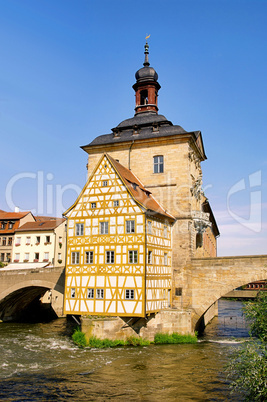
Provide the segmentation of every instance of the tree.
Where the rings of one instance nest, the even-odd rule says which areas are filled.
[[[260,292],[255,302],[251,302],[247,303],[244,309],[245,316],[251,321],[250,328],[250,340],[235,353],[228,367],[229,372],[229,376],[232,380],[231,385],[231,389],[245,392],[245,399],[249,401],[267,401],[267,292]]]

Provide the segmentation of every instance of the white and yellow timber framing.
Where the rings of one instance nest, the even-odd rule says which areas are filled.
[[[142,317],[166,307],[171,296],[171,228],[174,220],[150,210],[135,197],[130,184],[129,177],[135,177],[132,173],[116,162],[108,154],[103,154],[76,201],[64,214],[67,219],[67,241],[66,280],[64,302],[64,310],[65,314]],[[123,174],[125,170],[130,175],[127,180]]]

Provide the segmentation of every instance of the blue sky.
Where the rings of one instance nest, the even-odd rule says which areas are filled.
[[[142,66],[145,36],[150,33],[150,63],[157,71],[161,88],[159,95],[159,111],[175,124],[180,124],[186,131],[201,130],[208,159],[202,164],[204,189],[213,209],[221,234],[218,240],[218,255],[267,254],[267,157],[266,153],[267,133],[267,83],[266,76],[267,54],[266,48],[267,38],[266,22],[267,12],[267,1],[253,0],[140,1],[38,0],[0,0],[0,124],[1,148],[0,209],[11,210],[15,206],[45,215],[58,215],[72,204],[86,180],[86,153],[79,148],[99,135],[107,133],[121,121],[134,115],[134,74]]]

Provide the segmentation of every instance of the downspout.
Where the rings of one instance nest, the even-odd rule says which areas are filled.
[[[132,147],[134,143],[134,140],[133,140],[129,148],[128,163],[128,169],[131,170],[130,163],[130,155]]]

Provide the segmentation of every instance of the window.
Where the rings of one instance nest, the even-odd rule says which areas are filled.
[[[148,103],[148,90],[142,90],[140,93],[140,104],[143,105],[147,105]]]
[[[17,263],[20,259],[20,253],[16,253],[15,256],[15,260]]]
[[[80,254],[79,252],[72,252],[71,255],[71,260],[72,264],[79,264]]]
[[[28,262],[29,260],[29,253],[25,253],[24,258],[24,262]]]
[[[129,263],[138,263],[138,254],[137,250],[129,250]]]
[[[182,288],[175,288],[175,296],[182,296]]]
[[[46,243],[50,243],[50,236],[46,236]]]
[[[164,226],[164,238],[167,238],[168,237],[167,226]]]
[[[93,202],[91,204],[91,209],[92,209],[96,208],[96,204],[97,203]]]
[[[10,262],[11,256],[10,258],[10,253],[7,253],[6,256],[7,262]]]
[[[89,299],[93,299],[94,297],[94,289],[92,288],[88,288],[87,291],[87,298]]]
[[[36,236],[36,244],[40,244],[40,236]]]
[[[1,258],[0,259],[2,263],[4,260],[5,254],[3,253],[1,253]]]
[[[135,233],[135,221],[133,220],[127,220],[126,223],[126,233]]]
[[[198,248],[202,247],[203,243],[203,237],[202,233],[197,233],[196,236],[196,248]]]
[[[134,289],[126,289],[125,292],[125,299],[128,300],[134,300]]]
[[[113,264],[114,262],[114,258],[115,254],[114,251],[106,251],[106,263],[109,264]]]
[[[30,245],[31,239],[30,235],[29,237],[28,235],[26,238],[26,245]]]
[[[61,261],[62,261],[62,254],[60,253],[58,253],[58,260]]]
[[[34,261],[37,262],[39,261],[39,253],[35,253],[35,256]]]
[[[164,265],[168,265],[168,254],[166,253],[164,253]]]
[[[16,244],[14,245],[19,246],[21,243],[21,237],[17,237],[16,240]]]
[[[5,229],[6,223],[7,222],[1,222],[1,229]]]
[[[152,252],[150,249],[148,252],[148,264],[152,264]]]
[[[102,184],[103,184],[103,188],[104,187],[108,186],[108,181],[104,180]]]
[[[75,235],[78,236],[83,236],[84,230],[84,224],[82,223],[77,223],[75,229]]]
[[[46,252],[44,254],[44,261],[49,261],[49,254],[50,253]]]
[[[71,288],[71,298],[75,298],[75,288]]]
[[[116,207],[120,206],[119,205],[119,200],[114,200],[113,202],[113,206]]]
[[[104,297],[104,289],[96,289],[96,299],[103,299]]]
[[[8,229],[12,229],[14,225],[14,222],[9,222],[8,227]]]
[[[153,222],[149,221],[147,223],[147,232],[148,234],[152,234],[152,223]]]
[[[163,173],[164,171],[164,163],[163,156],[154,156],[154,173]]]
[[[88,264],[93,264],[93,251],[86,251],[85,254],[85,263]]]
[[[6,237],[3,237],[2,240],[2,246],[6,246]]]
[[[108,234],[108,222],[100,222],[100,234]]]

